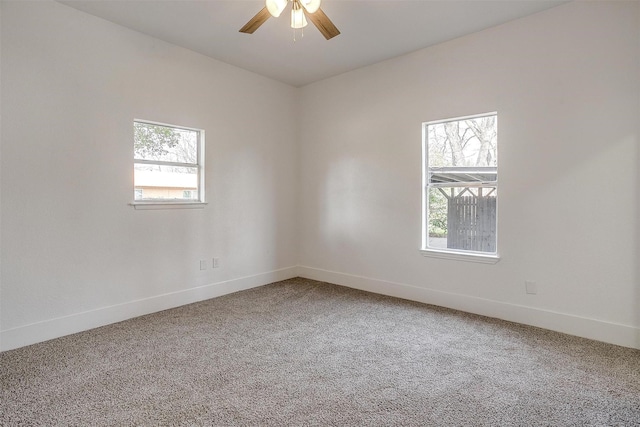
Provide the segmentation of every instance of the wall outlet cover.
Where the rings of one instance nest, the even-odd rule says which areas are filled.
[[[525,281],[525,285],[526,293],[534,295],[537,294],[537,286],[536,282],[532,281]]]

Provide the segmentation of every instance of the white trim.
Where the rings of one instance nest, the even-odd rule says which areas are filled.
[[[208,204],[204,202],[168,202],[164,201],[152,202],[132,202],[129,204],[137,210],[149,210],[172,209],[202,209]]]
[[[627,347],[640,349],[640,328],[536,308],[436,290],[303,266],[285,268],[256,275],[238,278],[119,304],[0,331],[0,351],[5,351],[110,324],[136,317],[264,285],[298,276],[327,282],[371,292],[449,308],[538,327]]]
[[[201,129],[199,133],[197,148],[198,174],[199,181],[198,192],[198,200],[202,203],[206,203],[205,180],[205,130]]]
[[[189,168],[198,168],[200,164],[196,163],[174,162],[170,161],[148,160],[134,158],[134,165],[137,164],[158,165],[161,166],[171,166]]]
[[[136,317],[197,302],[295,277],[297,277],[297,267],[290,267],[250,276],[243,277],[178,291],[100,308],[5,330],[0,332],[0,351],[5,351],[83,331],[130,319]]]
[[[154,125],[160,126],[167,127],[179,130],[185,130],[199,132],[203,130],[199,128],[198,128],[179,125],[168,124],[168,123],[152,121],[144,119],[140,119],[134,118],[133,121],[138,123]]]
[[[459,121],[468,120],[486,117],[493,116],[497,116],[498,112],[496,111],[489,112],[471,115],[451,118],[438,120],[432,120],[427,122],[423,122],[423,125],[441,124]]]
[[[421,249],[420,251],[424,257],[429,257],[443,259],[455,260],[488,264],[495,264],[500,260],[500,256],[497,254],[493,254],[474,252],[456,252],[431,249]]]
[[[454,309],[485,316],[519,323],[613,344],[633,348],[640,349],[640,328],[636,327],[537,308],[476,297],[452,293],[405,284],[391,282],[303,266],[298,266],[298,276],[323,281],[366,291]]]

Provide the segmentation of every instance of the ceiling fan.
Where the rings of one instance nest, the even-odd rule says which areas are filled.
[[[291,27],[295,29],[304,28],[307,24],[307,19],[313,23],[327,40],[328,40],[340,34],[340,32],[326,15],[320,8],[321,0],[265,0],[265,7],[260,11],[238,31],[245,33],[252,34],[271,16],[278,18],[289,2],[292,3],[291,14]]]

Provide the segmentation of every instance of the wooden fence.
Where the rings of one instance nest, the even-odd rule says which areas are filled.
[[[451,249],[457,249],[486,252],[496,252],[496,196],[459,196],[448,198],[447,235],[447,247]]]

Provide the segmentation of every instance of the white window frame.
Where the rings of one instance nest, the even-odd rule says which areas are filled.
[[[135,200],[129,204],[136,209],[192,209],[203,208],[207,204],[205,200],[205,168],[204,161],[205,157],[204,153],[205,149],[205,133],[204,129],[193,128],[141,119],[134,119],[132,123],[140,123],[196,132],[198,136],[197,149],[197,163],[187,163],[136,159],[134,151],[133,160],[133,164],[146,164],[197,168],[198,198],[195,200],[156,199],[150,200]],[[135,193],[135,181],[133,184]]]
[[[420,252],[426,257],[473,262],[487,264],[496,264],[500,259],[498,251],[498,236],[496,230],[496,253],[450,249],[430,248],[428,245],[429,221],[428,213],[429,193],[429,189],[436,186],[429,184],[428,141],[428,126],[450,122],[467,120],[495,115],[497,118],[497,112],[486,113],[440,120],[436,120],[422,123],[422,240]],[[496,176],[496,182],[486,186],[498,188],[498,179]],[[496,229],[498,222],[498,214],[496,211]],[[475,182],[475,186],[479,185]]]

